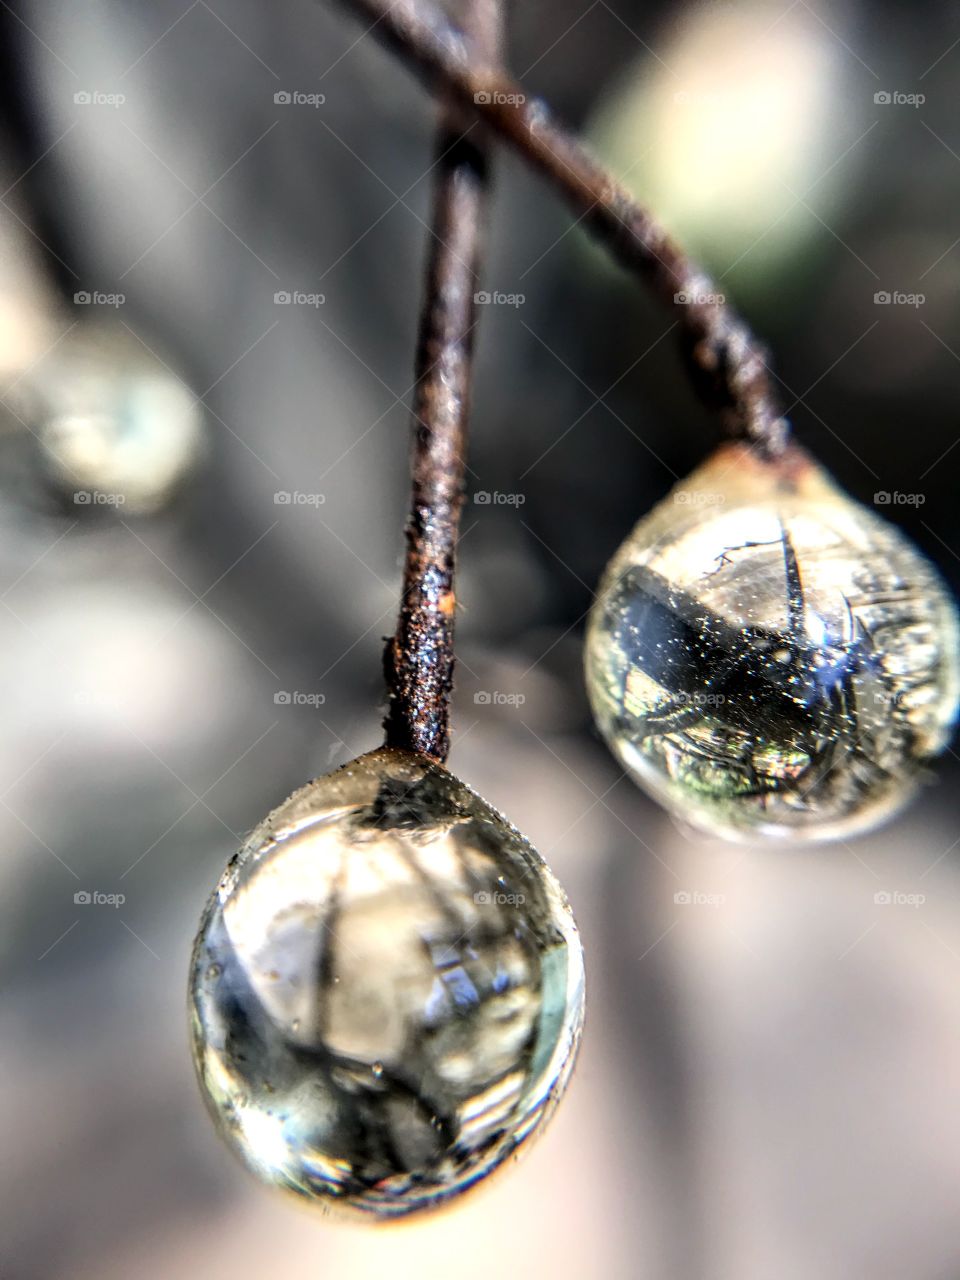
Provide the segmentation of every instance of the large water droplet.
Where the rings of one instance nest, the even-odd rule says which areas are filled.
[[[200,1080],[220,1129],[250,1167],[268,1182],[370,1217],[394,1217],[441,1204],[491,1172],[545,1121],[567,1080],[579,1040],[583,1011],[583,966],[578,933],[563,892],[536,852],[503,818],[442,766],[407,752],[382,748],[302,788],[266,819],[232,861],[206,911],[195,946],[191,980],[193,1044]]]

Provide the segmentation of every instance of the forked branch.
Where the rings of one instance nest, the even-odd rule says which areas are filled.
[[[561,193],[582,223],[624,267],[638,275],[676,313],[698,389],[709,404],[719,410],[727,436],[747,441],[764,454],[777,454],[785,446],[788,428],[778,406],[765,351],[743,321],[725,303],[714,301],[720,291],[664,230],[588,152],[580,141],[560,125],[542,102],[533,100],[501,69],[500,60],[467,32],[454,27],[433,0],[338,0],[341,5],[369,24],[371,34],[393,51],[436,92],[449,96],[465,110],[476,114]]]

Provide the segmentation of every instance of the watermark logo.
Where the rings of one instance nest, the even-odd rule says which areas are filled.
[[[122,293],[109,293],[97,291],[83,291],[74,292],[73,299],[75,305],[90,305],[119,307],[125,304],[126,296]]]
[[[910,293],[897,290],[890,291],[882,290],[874,293],[874,305],[912,306],[916,309],[925,304],[926,298],[922,293]]]
[[[900,91],[876,91],[873,96],[874,103],[878,105],[903,105],[918,108],[926,102],[926,96],[922,93],[908,93]]]
[[[474,896],[474,903],[479,906],[504,905],[522,905],[526,900],[524,893],[506,893],[498,891],[478,891]]]
[[[924,504],[926,500],[926,495],[921,493],[902,493],[898,491],[878,491],[873,496],[874,505],[912,505],[918,507]]]
[[[476,291],[473,296],[474,305],[508,306],[518,308],[525,304],[526,298],[523,293],[508,293],[500,291]]]
[[[888,906],[888,905],[918,907],[926,903],[926,896],[921,893],[906,893],[896,890],[888,890],[875,893],[873,899],[875,905]]]
[[[525,495],[521,493],[508,493],[497,491],[477,491],[473,496],[474,503],[478,505],[500,505],[520,507],[525,503]]]
[[[681,691],[670,694],[670,706],[718,707],[723,705],[726,701],[725,695],[706,691]]]
[[[325,704],[326,698],[323,693],[313,693],[297,691],[277,691],[274,695],[273,701],[277,705],[306,706],[317,708]]]
[[[123,506],[126,501],[126,495],[122,493],[109,493],[96,490],[80,490],[73,493],[73,501],[75,505],[112,506]]]
[[[486,91],[479,91],[474,94],[474,102],[478,105],[523,105],[526,101],[526,96],[521,93],[508,93],[496,90],[492,92]]]
[[[73,900],[76,905],[82,905],[111,906],[117,909],[124,904],[126,900],[125,895],[121,893],[106,893],[99,891],[78,890],[74,893]]]
[[[725,504],[725,495],[721,493],[713,493],[697,490],[677,490],[673,496],[675,504],[699,506],[718,506]]]
[[[695,890],[680,890],[673,895],[673,902],[678,905],[687,905],[717,907],[721,906],[726,900],[726,895],[719,893],[708,893]]]
[[[274,293],[274,305],[309,306],[316,308],[324,305],[326,300],[324,294],[297,290],[282,290]]]
[[[873,701],[875,705],[884,707],[893,708],[908,705],[907,700],[907,690],[894,691],[878,690],[873,693]]]
[[[676,305],[724,305],[726,300],[725,295],[719,292],[712,292],[689,290],[682,290],[675,293],[673,299]]]
[[[278,91],[273,94],[273,102],[278,105],[308,106],[315,109],[325,104],[326,98],[323,93],[294,90],[292,91]]]
[[[526,696],[519,693],[508,693],[497,691],[480,690],[475,692],[473,700],[476,705],[485,705],[522,706],[526,701]]]
[[[277,491],[274,495],[274,505],[309,506],[317,507],[325,504],[325,493],[307,493],[299,491]]]
[[[123,105],[127,99],[123,93],[109,93],[98,90],[80,91],[74,93],[73,98],[74,104],[88,106],[108,106],[116,109]]]

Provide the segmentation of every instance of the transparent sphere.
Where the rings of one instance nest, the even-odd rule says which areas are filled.
[[[579,1042],[584,1000],[582,953],[575,923],[562,889],[536,852],[513,827],[446,769],[418,755],[386,748],[374,751],[300,789],[264,821],[229,865],[206,910],[194,948],[190,992],[194,1056],[202,1088],[221,1132],[260,1178],[327,1206],[382,1220],[438,1206],[493,1171],[545,1122],[567,1081]]]
[[[601,731],[630,774],[678,816],[725,837],[768,835],[805,839],[834,838],[871,828],[905,803],[923,776],[924,764],[946,747],[958,711],[958,633],[955,607],[932,566],[897,529],[844,495],[796,446],[778,463],[765,463],[742,446],[724,446],[637,526],[606,571],[589,618],[585,658],[588,693]]]
[[[164,505],[198,463],[204,448],[204,421],[197,398],[167,365],[121,324],[82,321],[21,379],[12,396],[17,415],[37,437],[46,471],[55,487],[76,505],[115,507],[123,514],[149,514]]]

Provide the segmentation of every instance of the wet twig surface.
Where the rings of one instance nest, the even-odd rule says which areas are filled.
[[[449,752],[449,697],[453,679],[456,545],[463,494],[475,310],[487,189],[486,134],[456,102],[445,105],[438,132],[431,247],[416,359],[411,508],[407,526],[403,592],[396,634],[388,642],[383,656],[390,704],[385,724],[387,744],[421,752],[442,762]],[[501,29],[500,0],[463,0],[463,23],[476,49],[495,61],[499,56]]]

